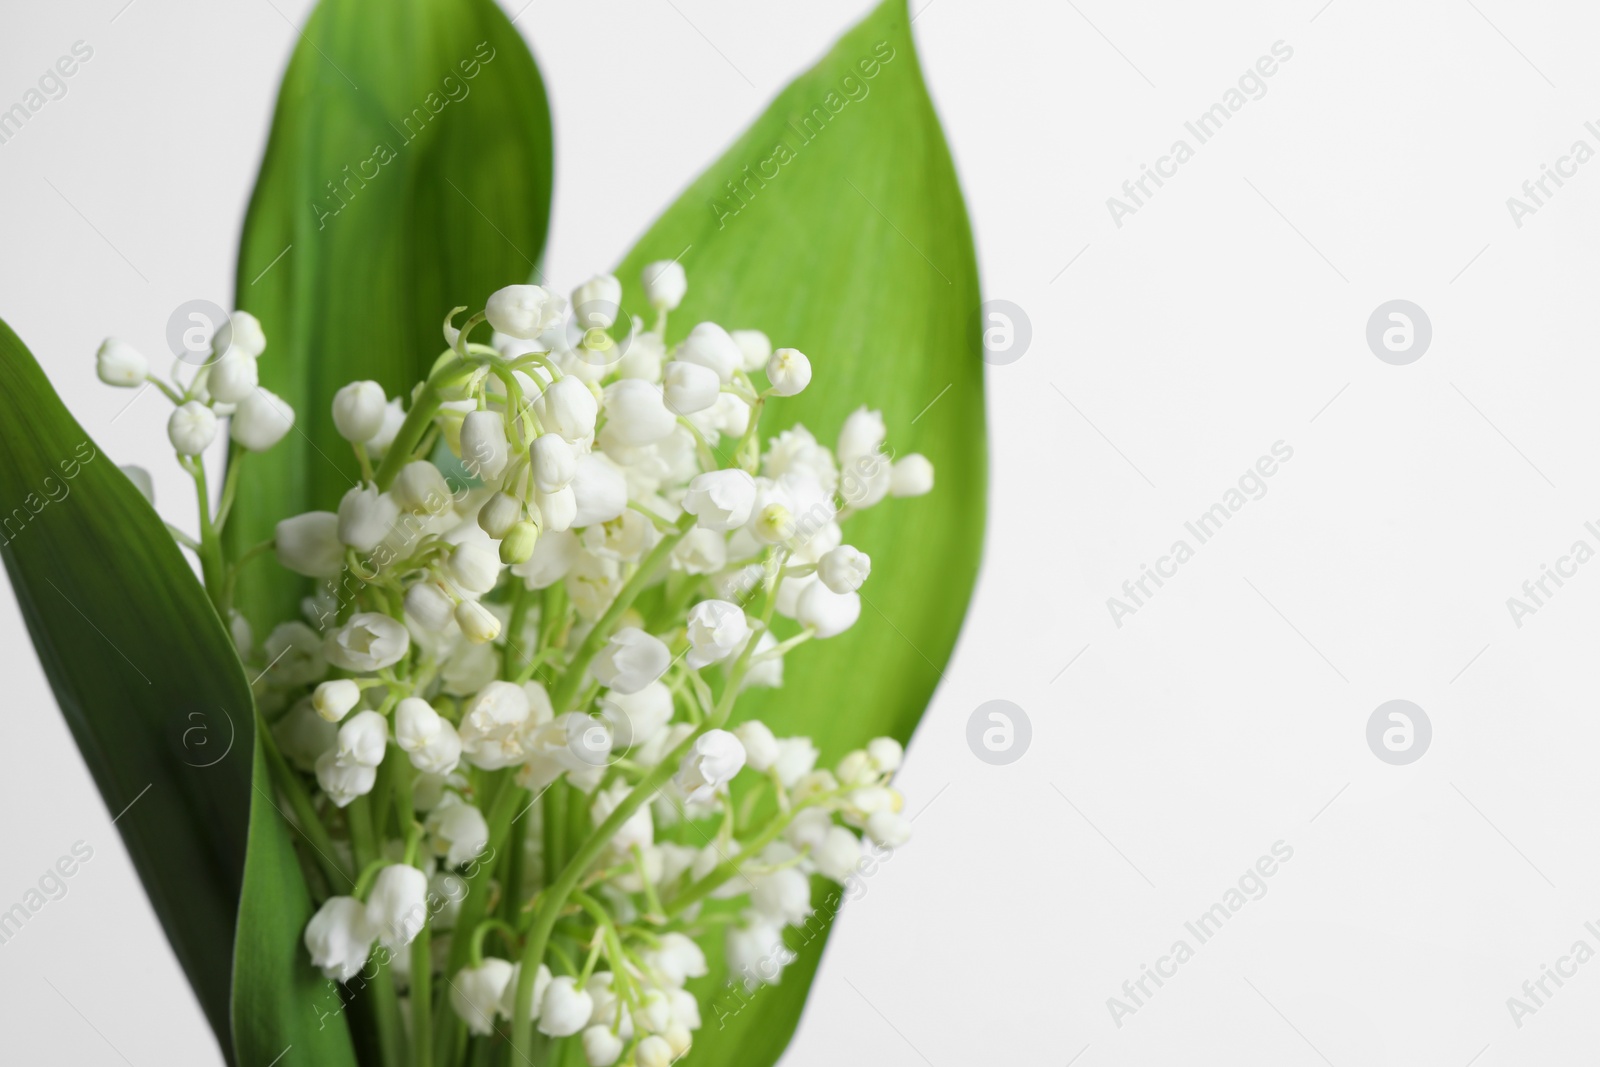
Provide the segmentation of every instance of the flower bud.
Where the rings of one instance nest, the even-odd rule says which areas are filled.
[[[677,425],[675,417],[667,408],[661,388],[644,380],[632,378],[615,381],[605,389],[605,408],[608,418],[606,431],[607,439],[628,447],[651,444],[668,436]]]
[[[211,397],[216,401],[236,404],[244,399],[258,386],[258,370],[255,358],[235,349],[228,352],[211,365],[207,373],[205,385]]]
[[[220,357],[227,354],[231,350],[254,359],[262,354],[266,346],[266,339],[259,320],[249,312],[236,309],[217,330],[212,340],[213,354]]]
[[[532,522],[524,520],[515,524],[500,542],[499,555],[501,562],[507,565],[515,565],[524,563],[532,557],[539,537],[539,527]]]
[[[494,640],[500,633],[501,623],[495,615],[476,601],[464,600],[456,607],[455,618],[463,633],[471,642],[486,643]]]
[[[389,398],[384,397],[384,388],[375,381],[352,382],[333,396],[333,426],[342,438],[355,445],[364,445],[377,435],[384,425],[384,413],[389,405]]]
[[[345,808],[355,799],[372,791],[376,781],[377,767],[360,764],[341,765],[334,751],[325,752],[316,762],[315,773],[319,786],[337,808]]]
[[[329,578],[337,576],[344,567],[345,547],[338,537],[339,517],[331,512],[316,511],[305,513],[282,520],[276,525],[274,541],[278,561],[284,568],[306,577]]]
[[[752,477],[743,470],[730,469],[707,472],[692,478],[682,504],[685,511],[696,516],[700,527],[716,531],[729,531],[744,525],[748,520],[756,498],[756,486]]]
[[[720,395],[721,381],[714,370],[702,365],[681,360],[674,360],[665,365],[663,377],[665,402],[668,409],[677,415],[686,416],[712,407]]]
[[[531,340],[559,321],[564,309],[564,302],[561,297],[537,285],[515,285],[501,288],[489,297],[485,311],[487,319],[495,330],[516,338]]]
[[[890,493],[897,497],[908,497],[922,495],[931,491],[934,485],[934,469],[932,463],[924,456],[918,453],[911,453],[895,461],[891,469]]]
[[[450,867],[456,867],[469,862],[482,854],[488,846],[489,830],[485,816],[475,805],[464,802],[443,804],[429,813],[426,825],[432,849]]]
[[[770,340],[764,332],[757,330],[732,330],[730,335],[742,353],[742,369],[749,373],[765,368],[773,352]]]
[[[685,660],[690,669],[697,669],[725,659],[743,646],[750,636],[751,631],[743,609],[734,604],[721,600],[707,600],[696,604],[688,613],[687,634],[691,647]]]
[[[428,879],[422,870],[405,864],[390,864],[378,872],[368,896],[366,916],[369,928],[373,930],[381,943],[392,952],[396,952],[410,944],[425,924],[428,915],[427,900]]]
[[[576,472],[577,457],[571,445],[566,439],[555,433],[545,433],[535,439],[530,449],[530,456],[535,485],[539,492],[548,494],[556,492],[565,487],[571,482]]]
[[[463,422],[460,435],[461,457],[468,471],[474,476],[486,482],[497,477],[504,471],[509,455],[509,446],[502,412],[490,410],[476,410],[468,413]]]
[[[591,669],[594,676],[601,684],[624,694],[635,694],[662,676],[670,665],[672,657],[669,648],[657,638],[636,627],[625,627],[614,633],[592,662]]]
[[[478,511],[478,525],[490,538],[497,539],[503,538],[516,523],[521,520],[523,509],[522,501],[504,491],[495,493]]]
[[[209,407],[197,401],[188,401],[174,410],[168,421],[168,435],[172,445],[179,455],[192,456],[202,453],[217,437],[218,419]]]
[[[573,481],[562,493],[571,492],[574,506],[570,526],[580,528],[617,519],[627,510],[628,486],[623,472],[603,454],[589,453],[578,460]],[[563,516],[558,516],[543,515],[549,529],[560,529],[555,520]]]
[[[376,435],[367,441],[366,446],[370,456],[374,458],[382,457],[389,449],[405,421],[406,414],[402,407],[401,397],[394,397],[386,406],[383,421],[380,429]]]
[[[466,593],[473,596],[481,596],[493,590],[500,576],[501,564],[494,549],[488,545],[469,541],[457,545],[452,552],[446,565],[446,570],[452,581]]]
[[[857,836],[845,828],[834,826],[827,831],[820,846],[811,857],[817,867],[818,873],[831,880],[844,885],[854,873],[862,857],[862,846]]]
[[[835,636],[849,629],[860,616],[861,604],[859,594],[854,592],[840,594],[834,592],[819,580],[808,585],[800,595],[795,617],[802,626],[814,630],[814,637],[825,638]]]
[[[796,395],[805,389],[812,377],[812,369],[808,358],[797,349],[785,348],[774,352],[766,364],[766,373],[773,395],[784,397]]]
[[[566,376],[546,387],[534,406],[535,413],[544,428],[559,435],[571,443],[578,443],[593,436],[598,413],[598,401],[583,381],[571,376]]]
[[[455,601],[437,582],[425,581],[412,585],[405,594],[404,607],[407,614],[424,630],[430,633],[440,633],[450,624],[455,608]]]
[[[841,545],[824,554],[817,566],[817,574],[822,583],[835,593],[844,594],[857,591],[870,574],[871,563],[870,557],[849,545]]]
[[[603,1023],[590,1026],[583,1031],[582,1038],[585,1059],[589,1067],[611,1067],[619,1058],[624,1047],[624,1042],[620,1037],[612,1033],[608,1025]]]
[[[671,1067],[675,1058],[670,1044],[664,1037],[653,1034],[644,1038],[635,1049],[635,1061],[638,1067]]]
[[[575,523],[578,513],[578,500],[574,489],[570,485],[550,494],[536,492],[535,501],[544,530],[553,533],[565,532],[571,529]]]
[[[361,690],[355,681],[348,679],[339,679],[324,682],[318,685],[312,696],[313,707],[319,716],[330,723],[338,723],[360,702]]]
[[[354,764],[376,767],[382,763],[388,742],[388,726],[386,717],[377,711],[367,710],[353,715],[340,727],[335,753],[340,762],[347,765]]]
[[[419,514],[440,514],[451,505],[452,494],[444,476],[434,464],[424,460],[417,460],[403,466],[395,478],[390,490],[396,503],[406,511]]]
[[[354,977],[362,970],[372,949],[373,935],[367,923],[365,905],[354,897],[335,896],[327,899],[308,923],[304,935],[304,943],[313,965],[319,968],[325,978],[345,982]]]
[[[720,325],[709,322],[702,322],[695,327],[680,345],[676,355],[676,359],[699,364],[715,371],[723,384],[730,382],[734,371],[742,367],[744,356],[739,346]]]
[[[513,975],[513,965],[507,960],[495,958],[484,958],[480,966],[463,968],[449,979],[451,1005],[458,1016],[465,1022],[470,1033],[486,1037],[494,1032],[494,1020],[502,997]]]
[[[280,441],[294,425],[295,414],[292,407],[270,391],[258,386],[237,405],[231,420],[231,437],[237,444],[250,451],[265,451]]]
[[[714,728],[696,739],[690,752],[686,754],[674,779],[689,802],[707,802],[714,798],[717,789],[729,782],[744,765],[746,758],[745,750],[737,737],[729,731]]]
[[[881,412],[870,410],[864,406],[855,410],[846,418],[838,439],[836,453],[841,465],[855,460],[878,452],[886,438],[887,432]]]
[[[892,774],[900,768],[904,754],[903,746],[893,738],[885,736],[872,739],[868,744],[866,751],[877,772]]]
[[[898,813],[888,810],[879,810],[868,817],[865,829],[868,836],[877,844],[890,848],[899,848],[910,840],[912,830],[910,822]]]
[[[105,384],[118,387],[133,387],[143,383],[148,373],[148,363],[144,356],[131,345],[114,338],[107,338],[99,348],[96,359],[97,376]]]
[[[646,299],[651,306],[660,310],[669,311],[676,309],[686,294],[687,286],[686,273],[681,264],[674,259],[648,263],[641,271],[641,283]]]
[[[376,486],[354,486],[342,497],[338,512],[338,534],[340,541],[360,552],[370,552],[388,535],[399,517],[399,507],[389,494],[379,492]]]
[[[401,700],[395,710],[395,740],[400,749],[409,754],[418,752],[439,734],[443,719],[426,700],[416,697],[408,697]]]
[[[597,328],[602,330],[609,329],[615,321],[620,308],[622,289],[620,282],[612,274],[594,276],[575,290],[571,298],[577,324],[580,329],[585,330]]]
[[[756,772],[764,774],[775,765],[779,753],[778,744],[771,731],[766,725],[758,720],[749,720],[735,728],[734,733],[745,750],[748,765]]]
[[[416,769],[425,773],[442,776],[452,773],[459,763],[463,747],[458,732],[452,723],[440,717],[438,723],[438,731],[418,750],[410,754],[411,762]]]

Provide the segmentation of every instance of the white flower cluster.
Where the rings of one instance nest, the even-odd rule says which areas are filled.
[[[257,650],[237,620],[234,630],[246,660],[265,665],[257,701],[270,722],[277,782],[323,855],[309,859],[321,906],[305,930],[305,948],[328,979],[351,982],[376,958],[394,966],[405,999],[431,986],[472,1034],[579,1036],[589,1064],[666,1065],[686,1053],[701,1018],[685,983],[708,972],[698,940],[721,933],[732,970],[751,984],[778,980],[784,928],[807,921],[813,873],[844,883],[872,849],[895,849],[910,837],[901,795],[888,784],[902,762],[899,743],[882,737],[824,770],[809,738],[776,736],[758,720],[729,726],[741,690],[782,685],[785,654],[808,640],[832,638],[855,624],[872,560],[845,542],[841,523],[857,510],[932,489],[932,467],[922,456],[889,457],[882,416],[863,407],[847,417],[832,450],[798,424],[760,445],[759,418],[771,399],[802,393],[812,379],[811,361],[755,332],[702,323],[669,348],[665,320],[687,291],[681,265],[651,263],[642,280],[656,322],[623,318],[618,279],[598,276],[566,298],[533,284],[506,287],[458,328],[445,319],[447,350],[404,407],[374,382],[351,382],[333,398],[333,424],[353,446],[363,475],[333,510],[287,517],[260,551],[318,583],[299,620],[279,624]],[[251,450],[268,447],[292,425],[293,413],[257,385],[254,362],[266,344],[254,319],[237,312],[216,360],[176,395],[170,437],[182,458],[200,453],[231,414],[233,438]],[[154,379],[127,346],[108,341],[99,358],[102,379],[123,386]],[[483,954],[487,937],[503,942],[512,959]],[[469,338],[485,320],[495,333],[487,346]],[[279,413],[270,441],[256,409]],[[230,614],[231,573],[217,605]]]

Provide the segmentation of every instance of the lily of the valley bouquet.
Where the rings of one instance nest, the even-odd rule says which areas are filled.
[[[543,237],[543,221],[507,201],[548,198],[548,143],[510,150],[544,157],[544,168],[478,166],[467,126],[542,90],[524,48],[492,4],[325,0],[290,71],[241,254],[241,273],[282,225],[309,247],[242,286],[239,309],[162,376],[134,344],[108,339],[97,355],[101,381],[167,397],[167,441],[195,488],[199,527],[189,532],[155,518],[152,478],[137,467],[51,462],[80,435],[15,335],[2,328],[10,491],[45,477],[83,478],[78,492],[9,533],[4,555],[48,675],[112,809],[149,779],[119,827],[230,1061],[438,1067],[462,1064],[771,1064],[791,1032],[829,919],[912,835],[896,773],[965,604],[981,521],[982,425],[976,359],[975,290],[965,219],[916,70],[902,4],[887,2],[769,112],[623,263],[563,294],[534,273],[492,214]],[[331,50],[383,84],[343,30],[375,21],[442,46],[486,34],[449,78],[477,85],[434,113],[435,158],[410,145],[425,188],[382,173],[348,188],[347,219],[275,209],[282,155],[322,141],[294,130],[351,103],[319,66]],[[344,257],[425,218],[455,220],[373,271],[351,273]],[[914,119],[924,126],[917,162],[857,150]],[[91,661],[67,642],[84,621],[115,651]],[[795,109],[818,126],[796,139]],[[226,474],[207,476],[226,440]]]

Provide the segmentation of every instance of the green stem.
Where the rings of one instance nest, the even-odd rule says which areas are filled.
[[[219,530],[224,526],[237,493],[243,457],[248,453],[241,451],[229,457],[224,484],[214,523],[215,527]]]
[[[411,1038],[413,1067],[432,1067],[433,1062],[431,973],[432,969],[431,936],[431,922],[425,924],[411,945],[411,976],[410,1005],[412,1029]]]
[[[493,800],[488,817],[489,833],[488,856],[480,861],[467,881],[468,888],[455,924],[458,934],[476,929],[485,914],[490,882],[504,847],[504,842],[516,815],[525,802],[526,792],[512,780],[510,771],[500,772],[499,789]],[[457,1033],[464,1025],[448,1006],[448,997],[441,997],[436,1013],[435,1054],[440,1063],[456,1062],[449,1058],[458,1041]],[[470,946],[468,936],[452,937],[450,954],[444,972],[447,978],[453,977],[466,963]]]
[[[470,373],[475,366],[487,361],[459,358],[437,369],[423,386],[376,473],[375,481],[380,490],[387,490],[402,467],[411,460],[416,447],[440,409],[442,402],[441,388]]]
[[[584,841],[556,879],[543,894],[521,958],[522,965],[516,993],[511,1044],[514,1050],[532,1049],[532,1005],[534,980],[562,908],[582,877],[623,824],[667,782],[700,736],[722,720],[715,717],[697,729],[666,756],[622,801],[599,827]]]
[[[287,798],[299,824],[298,828],[313,847],[317,862],[333,886],[355,886],[354,874],[340,864],[329,832],[318,816],[303,785],[280,752],[268,726],[258,714],[256,719],[263,748],[274,784]]]
[[[575,653],[566,672],[561,678],[551,696],[552,704],[558,715],[568,711],[590,663],[608,638],[618,622],[639,595],[653,579],[656,572],[677,545],[694,526],[695,516],[685,513],[677,523],[676,532],[663,537],[641,563],[637,572],[621,591]]]
[[[223,594],[226,577],[222,545],[212,518],[211,507],[203,463],[197,458],[192,458],[186,464],[195,482],[199,515],[200,543],[199,554],[204,585],[219,614],[225,616],[226,606],[223,600]]]

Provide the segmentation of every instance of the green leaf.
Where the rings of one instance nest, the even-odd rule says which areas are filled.
[[[376,379],[390,395],[408,395],[444,347],[440,323],[453,305],[481,304],[491,291],[534,273],[546,237],[552,177],[550,118],[543,83],[525,43],[493,0],[322,0],[307,24],[284,78],[266,154],[245,224],[237,277],[237,303],[260,318],[269,344],[259,363],[261,385],[287,400],[297,412],[296,430],[267,453],[247,457],[227,535],[235,553],[270,537],[276,521],[304,510],[332,509],[359,475],[351,448],[334,432],[329,405],[337,389],[353,380]],[[241,578],[239,600],[259,629],[295,616],[306,583],[279,568],[253,568]]]
[[[221,1045],[228,1051],[230,973],[249,807],[253,704],[232,641],[159,517],[111,459],[101,453],[65,408],[23,342],[0,321],[0,550],[39,659],[160,921]]]
[[[813,360],[815,382],[799,397],[775,402],[762,426],[771,433],[800,421],[830,445],[848,412],[863,404],[882,410],[889,429],[888,447],[897,455],[920,451],[935,463],[938,487],[926,498],[888,500],[850,520],[846,537],[874,559],[860,622],[844,636],[802,646],[787,658],[785,687],[742,696],[737,716],[762,718],[779,734],[810,734],[827,764],[876,735],[907,739],[924,710],[953,647],[975,581],[984,525],[986,462],[978,278],[969,222],[946,143],[919,70],[904,0],[888,0],[840,40],[818,65],[791,84],[743,136],[658,220],[618,270],[634,308],[645,306],[636,281],[646,262],[681,257],[689,277],[688,297],[670,319],[670,340],[680,339],[700,319],[766,331],[775,345],[798,347]],[[708,1007],[693,1062],[757,1067],[773,1063],[789,1041],[820,955],[821,928],[776,987],[759,989],[744,1006],[727,991],[721,966],[699,987]],[[832,909],[819,898],[819,919],[830,919]]]
[[[292,828],[274,790],[262,741],[255,736],[249,844],[235,946],[233,1000],[234,1047],[239,1067],[270,1067],[292,1047],[303,1062],[324,1067],[353,1067],[357,1061],[344,1008],[347,995],[315,970],[303,945],[303,933],[314,911],[293,843],[298,831]],[[347,892],[353,887],[340,885],[334,891]]]

